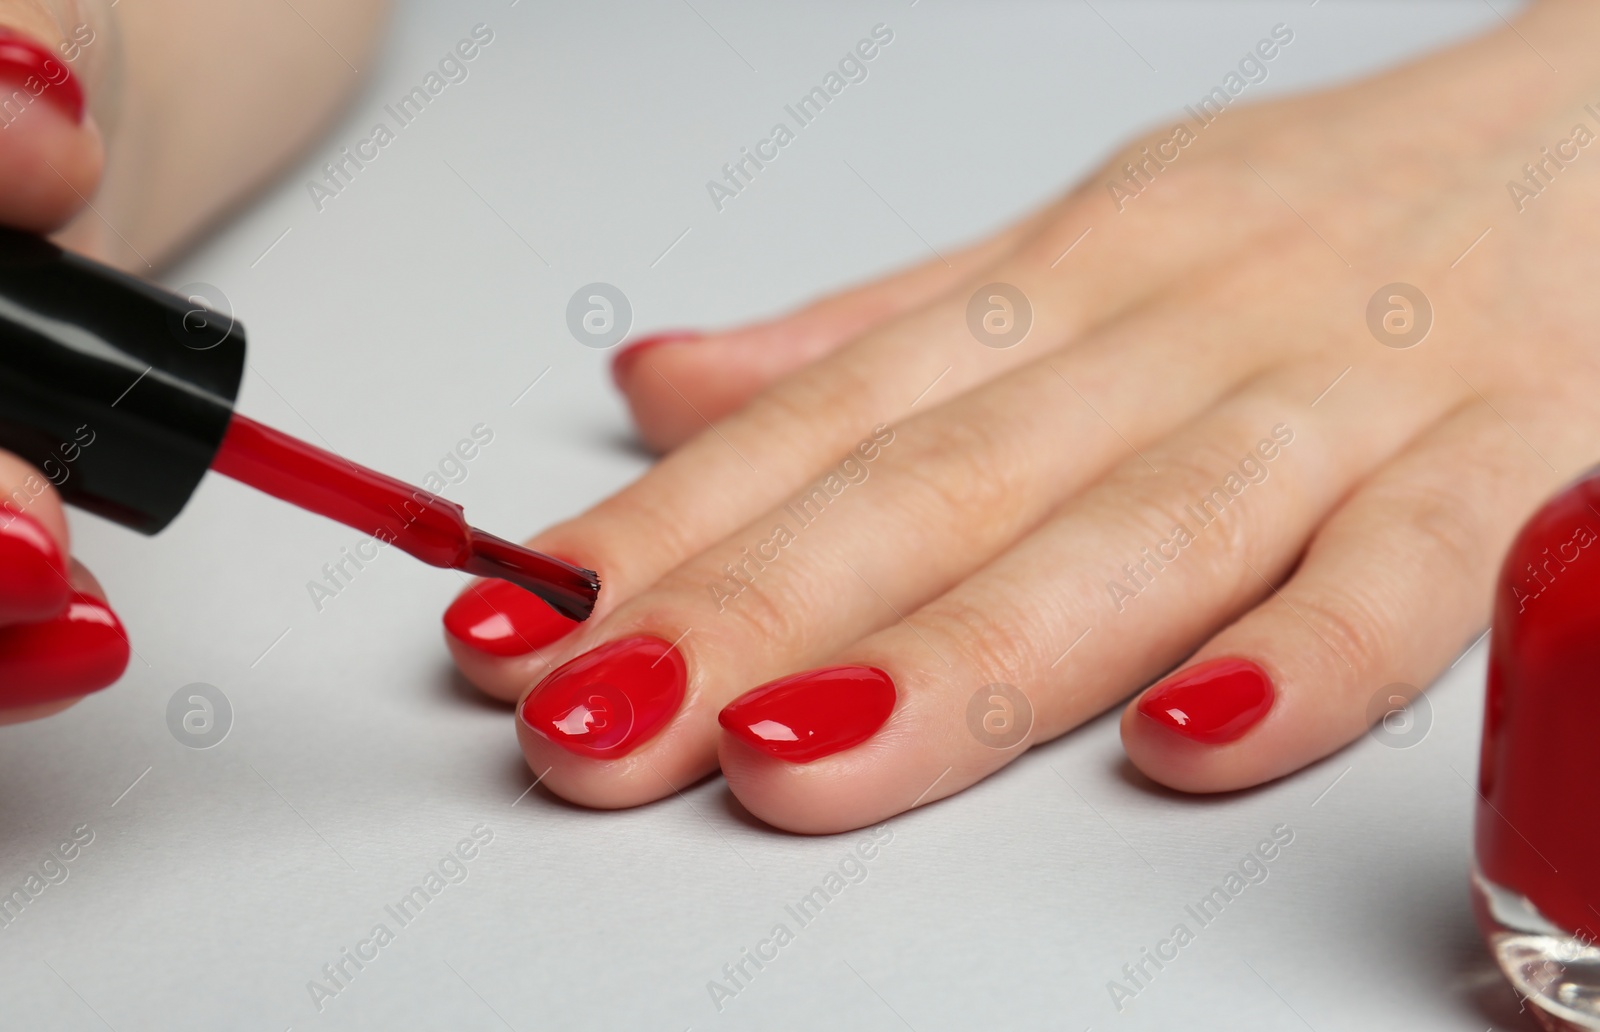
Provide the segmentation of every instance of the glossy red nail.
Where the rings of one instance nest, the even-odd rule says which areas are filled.
[[[561,638],[578,626],[578,622],[561,615],[536,596],[510,582],[490,580],[473,585],[453,602],[445,612],[443,620],[447,632],[457,641],[489,656],[510,657],[530,653]]]
[[[672,644],[652,636],[636,636],[602,645],[571,660],[545,677],[525,699],[520,714],[527,726],[562,747],[585,757],[608,759],[623,756],[657,733],[679,710],[686,690],[687,672],[683,657]]]
[[[612,361],[612,375],[615,383],[619,389],[625,389],[630,375],[637,362],[648,350],[664,344],[702,339],[703,334],[695,331],[669,331],[648,336],[626,346],[616,353]]]
[[[1491,953],[1547,1029],[1593,1028],[1600,974],[1593,959],[1600,934],[1600,825],[1593,819],[1600,764],[1594,736],[1600,713],[1595,671],[1600,670],[1600,471],[1595,471],[1557,495],[1532,517],[1512,544],[1499,574],[1494,602],[1475,825],[1474,911]]]
[[[30,104],[34,99],[46,99],[78,123],[83,121],[84,99],[80,84],[66,63],[46,46],[34,40],[7,30],[0,30],[0,80],[16,83]],[[5,125],[16,115],[8,111]]]
[[[50,619],[62,613],[73,593],[68,581],[65,559],[57,542],[38,521],[8,503],[0,504],[0,626],[18,623],[32,623]]]
[[[719,724],[739,739],[776,758],[792,763],[805,763],[849,749],[870,737],[883,725],[893,711],[897,696],[893,680],[881,669],[863,666],[835,666],[799,673],[764,684],[739,697],[719,712]]]
[[[1226,658],[1211,661],[1180,671],[1148,690],[1137,704],[1138,711],[1147,718],[1193,741],[1212,745],[1230,742],[1240,737],[1263,718],[1276,700],[1272,681],[1261,667],[1249,660]]]
[[[120,621],[106,604],[88,595],[72,593],[65,611],[55,618],[41,622],[0,628],[0,706],[11,707],[32,705],[86,694],[114,683],[126,668],[131,649]]]

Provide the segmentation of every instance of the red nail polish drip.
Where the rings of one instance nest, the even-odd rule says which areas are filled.
[[[503,540],[468,525],[461,507],[428,491],[358,465],[234,413],[212,469],[273,496],[388,541],[428,564],[508,581],[538,596],[563,616],[582,621],[591,614],[600,588],[597,574]]]
[[[1484,733],[1479,776],[1473,900],[1478,924],[1499,965],[1545,1027],[1554,1030],[1600,1030],[1600,821],[1596,820],[1595,797],[1600,784],[1600,470],[1563,491],[1532,518],[1514,542],[1500,574],[1494,606]]]

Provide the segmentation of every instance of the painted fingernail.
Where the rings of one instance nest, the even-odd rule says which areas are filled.
[[[701,339],[704,335],[696,331],[669,331],[645,337],[626,346],[616,353],[612,361],[612,375],[615,383],[619,389],[625,389],[629,376],[640,358],[650,349],[664,344],[691,341]]]
[[[1239,738],[1267,714],[1275,701],[1275,690],[1270,678],[1260,666],[1248,660],[1224,657],[1180,671],[1147,691],[1137,704],[1138,711],[1147,718],[1189,739],[1205,744],[1223,744]]]
[[[0,628],[0,704],[8,707],[29,705],[87,694],[113,684],[125,670],[130,653],[127,636],[118,618],[106,604],[88,595],[73,592],[63,613],[46,621]]]
[[[685,694],[687,675],[684,659],[672,644],[652,636],[637,636],[602,645],[571,660],[545,677],[528,696],[520,710],[524,723],[553,742],[581,756],[608,760],[625,755],[654,735],[678,712]]]
[[[7,503],[0,505],[0,626],[18,623],[32,623],[52,618],[63,612],[73,592],[68,581],[65,559],[54,537],[34,518]]]
[[[767,683],[739,697],[719,712],[720,725],[744,742],[776,758],[793,763],[807,763],[858,745],[877,731],[889,717],[897,699],[893,680],[881,669],[863,666],[835,666],[799,673]]]
[[[79,82],[65,62],[42,43],[8,30],[0,29],[0,79],[20,86],[19,95],[29,104],[38,99],[48,100],[77,123],[83,122],[84,98]],[[16,115],[8,102],[7,121]],[[12,101],[16,101],[18,94],[13,94]]]
[[[524,655],[560,639],[580,624],[558,613],[535,595],[507,581],[487,580],[472,586],[449,606],[443,618],[446,630],[457,641],[489,656],[506,657]]]

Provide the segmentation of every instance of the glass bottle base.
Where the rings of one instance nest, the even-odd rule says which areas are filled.
[[[1551,1032],[1600,1032],[1600,950],[1593,941],[1574,936],[1547,921],[1526,897],[1491,881],[1474,866],[1472,881],[1474,911],[1482,934],[1496,962],[1541,1025]]]

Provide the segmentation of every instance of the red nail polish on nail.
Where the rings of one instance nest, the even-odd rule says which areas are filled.
[[[1223,744],[1239,738],[1266,715],[1275,701],[1275,690],[1269,677],[1261,667],[1248,660],[1226,658],[1215,660],[1181,671],[1148,690],[1136,706],[1143,716],[1185,737],[1204,744]]]
[[[836,666],[804,672],[767,683],[739,697],[719,712],[719,724],[742,741],[776,758],[793,763],[806,763],[848,749],[866,740],[886,722],[897,700],[893,680],[881,669],[863,666]]]
[[[683,657],[672,644],[652,636],[639,636],[604,644],[571,660],[545,677],[520,707],[522,720],[531,728],[566,749],[583,756],[602,759],[621,757],[655,734],[678,712],[686,690],[687,672]]]
[[[0,79],[16,82],[30,103],[35,99],[42,98],[51,102],[76,122],[83,122],[84,98],[78,81],[64,61],[43,44],[8,30],[0,30]]]
[[[447,632],[459,642],[488,655],[502,657],[524,655],[559,639],[578,626],[578,622],[564,617],[535,595],[509,582],[490,580],[473,585],[450,605],[442,618]]]
[[[650,349],[664,344],[690,341],[699,339],[704,335],[695,331],[669,331],[646,337],[626,346],[616,353],[612,361],[612,375],[615,383],[619,389],[625,389],[629,377],[638,360]]]
[[[43,621],[61,614],[72,594],[64,558],[58,544],[38,521],[6,502],[0,505],[0,626]]]
[[[116,615],[101,601],[80,593],[73,593],[63,614],[47,621],[0,628],[0,707],[24,706],[86,694],[114,683],[126,668],[130,652],[126,634]]]

